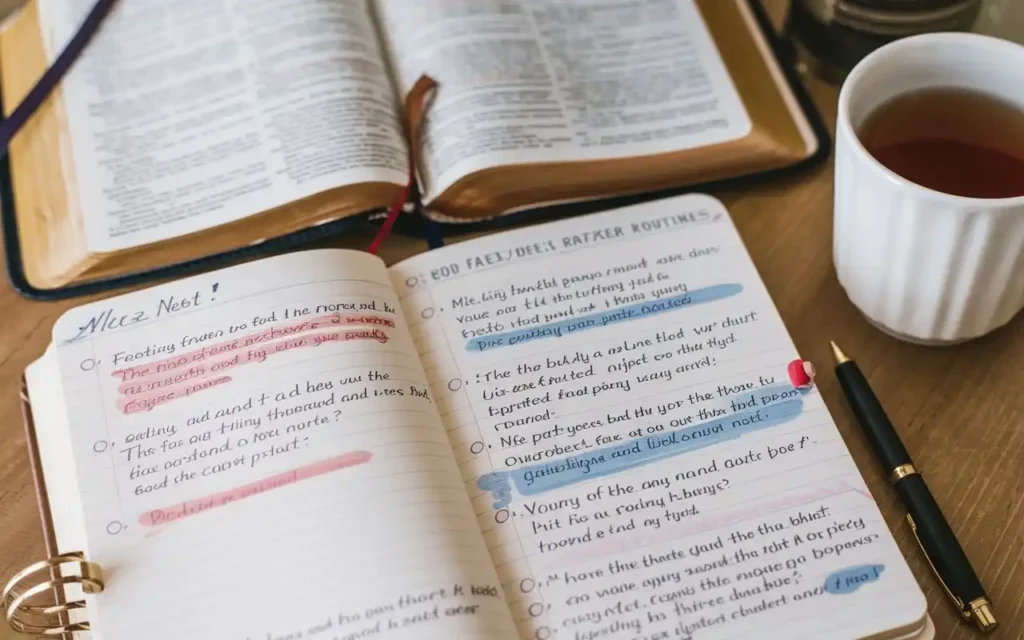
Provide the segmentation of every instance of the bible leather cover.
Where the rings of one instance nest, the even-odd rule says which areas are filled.
[[[320,225],[244,247],[154,269],[119,275],[51,289],[34,287],[25,276],[16,220],[9,158],[5,155],[0,162],[0,228],[3,232],[5,261],[9,280],[13,288],[26,298],[45,300],[65,299],[181,277],[295,249],[301,246],[339,236],[358,228],[382,223],[384,212],[373,212]],[[811,168],[826,159],[830,152],[830,135],[821,115],[797,74],[792,53],[774,28],[759,0],[745,0],[817,141],[814,154],[787,166],[757,173],[643,193],[539,207],[472,222],[429,223],[447,235],[471,233],[585,214],[690,192],[743,187],[752,181],[784,176]],[[394,232],[425,239],[431,232],[423,216],[418,213],[399,216]]]

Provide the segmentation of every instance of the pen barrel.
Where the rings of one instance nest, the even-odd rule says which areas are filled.
[[[910,456],[880,403],[870,387],[866,379],[853,361],[847,361],[836,366],[836,375],[857,420],[887,474],[900,465],[912,463]]]
[[[932,494],[920,474],[913,474],[895,483],[895,489],[901,498],[913,522],[919,542],[938,575],[952,596],[961,600],[961,609],[976,599],[986,597],[984,590],[967,557]]]

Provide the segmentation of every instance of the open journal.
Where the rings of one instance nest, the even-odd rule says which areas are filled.
[[[710,196],[692,195],[475,239],[386,267],[376,256],[345,250],[318,250],[275,257],[73,309],[54,326],[52,348],[26,372],[36,438],[58,553],[79,552],[102,573],[104,588],[85,595],[85,608],[71,612],[100,640],[261,640],[643,638],[714,640],[760,637],[824,640],[930,638],[926,602],[816,389],[796,390],[786,379],[795,348],[724,207]]]
[[[234,250],[397,203],[408,180],[409,148],[398,104],[423,73],[438,82],[418,142],[418,176],[425,203],[439,219],[468,222],[543,205],[649,191],[792,166],[814,155],[820,144],[747,0],[201,0],[168,6],[160,0],[121,0],[54,97],[17,137],[11,151],[16,217],[26,279],[35,287],[52,288],[171,265]],[[92,0],[37,0],[1,35],[0,49],[6,110],[16,105],[75,30]]]

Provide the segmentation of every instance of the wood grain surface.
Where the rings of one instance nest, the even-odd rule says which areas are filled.
[[[903,519],[904,513],[854,422],[832,373],[828,341],[835,338],[859,363],[890,414],[989,591],[1002,625],[990,638],[1014,640],[1024,637],[1024,316],[988,336],[956,347],[921,347],[900,342],[875,330],[848,301],[832,270],[832,167],[829,163],[799,177],[763,182],[740,190],[712,192],[726,203],[801,354],[818,365],[820,390],[889,525],[924,590],[941,640],[984,637],[958,618],[927,565]],[[26,301],[4,284],[0,286],[0,538],[0,581],[43,554],[39,521],[18,410],[18,383],[24,367],[47,347],[53,322],[67,307],[87,301],[41,303]],[[834,123],[837,89],[808,77],[807,83],[827,120]],[[402,238],[389,239],[383,255],[389,263],[424,249],[422,243]],[[334,244],[362,249],[369,243],[369,231]],[[783,1],[768,1],[777,18],[782,13]],[[0,640],[15,637],[3,626]]]

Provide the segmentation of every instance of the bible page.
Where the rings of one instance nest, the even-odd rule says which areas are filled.
[[[106,571],[106,591],[89,599],[89,618],[102,640],[251,640],[457,637],[471,639],[512,638],[516,632],[424,373],[382,260],[359,251],[324,250],[280,256],[73,309],[53,329],[76,479],[80,492],[86,556]]]
[[[432,76],[440,84],[424,123],[424,155],[421,170],[428,198],[438,195],[469,173],[502,165],[620,158],[688,149],[744,137],[751,131],[751,122],[694,0],[655,0],[650,2],[585,0],[375,0],[383,35],[403,95],[423,72]]]
[[[69,153],[84,214],[87,245],[91,252],[107,252],[164,240],[234,221],[332,188],[364,182],[406,183],[407,153],[392,86],[382,58],[366,3],[325,0],[192,0],[169,5],[159,0],[125,0],[117,5],[62,84],[70,138]],[[40,0],[40,10],[51,60],[75,31],[92,0]]]
[[[794,389],[786,366],[799,355],[722,203],[695,194],[462,242],[397,264],[391,271],[486,539],[523,638],[679,638],[709,640],[759,637],[768,628],[791,640],[910,636],[923,629],[926,603],[816,388]]]

